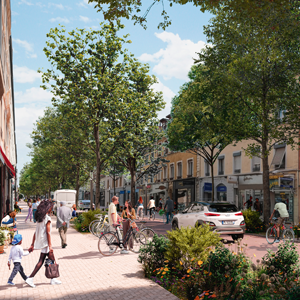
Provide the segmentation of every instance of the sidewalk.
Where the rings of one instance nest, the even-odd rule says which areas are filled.
[[[105,300],[124,299],[174,300],[179,299],[167,291],[150,280],[144,278],[143,272],[140,265],[137,261],[138,255],[133,253],[125,255],[121,255],[119,251],[111,257],[103,257],[98,250],[98,239],[90,234],[81,234],[77,232],[72,228],[68,228],[67,241],[68,246],[63,250],[60,245],[60,238],[55,227],[56,217],[52,218],[52,241],[54,252],[60,271],[62,284],[55,286],[50,285],[50,280],[45,277],[45,269],[43,266],[34,279],[37,288],[31,288],[24,282],[19,274],[14,279],[15,286],[11,286],[7,285],[7,281],[11,272],[7,266],[7,261],[11,245],[4,253],[0,255],[0,299],[22,299],[26,300],[45,299],[55,299],[59,300],[68,299],[87,299],[92,300],[101,299]],[[23,235],[23,248],[26,249],[30,246],[35,228],[35,224],[31,222],[24,223],[27,213],[27,207],[25,203],[21,201],[22,213],[17,215],[17,224],[19,233]],[[26,275],[29,276],[39,259],[40,251],[36,250],[28,256],[24,257],[22,263]]]

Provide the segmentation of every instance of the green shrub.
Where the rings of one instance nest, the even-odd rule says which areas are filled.
[[[94,216],[97,214],[100,214],[105,215],[105,213],[99,209],[96,210],[90,210],[86,212],[83,212],[81,215],[83,219],[83,223],[82,221],[83,226],[87,226],[88,227],[91,222],[96,219],[98,218]]]
[[[245,220],[246,226],[246,232],[260,232],[264,231],[265,227],[264,224],[259,217],[260,217],[260,214],[258,212],[250,210],[251,209],[247,209],[242,211]]]
[[[167,232],[167,238],[169,239],[170,243],[165,255],[165,258],[169,261],[172,266],[186,270],[190,267],[190,263],[192,259],[201,260],[206,260],[209,253],[209,249],[219,244],[221,240],[220,235],[211,231],[209,225],[202,225],[204,226],[192,227],[182,227],[181,229]]]
[[[279,244],[277,252],[275,253],[270,250],[268,252],[263,258],[263,262],[265,263],[267,270],[267,274],[271,276],[276,275],[283,275],[287,277],[294,276],[298,275],[298,269],[299,255],[297,251],[296,246],[287,241]]]
[[[155,234],[152,241],[141,247],[138,259],[138,263],[142,263],[145,274],[146,277],[150,277],[155,269],[159,268],[163,266],[164,266],[165,257],[165,253],[168,246],[168,240],[163,236],[159,236]]]
[[[294,288],[289,289],[286,296],[287,296],[287,300],[291,300],[300,299],[300,287],[299,285],[297,286],[292,287]]]

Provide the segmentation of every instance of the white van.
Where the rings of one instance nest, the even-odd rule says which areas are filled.
[[[67,207],[73,208],[72,207],[76,202],[76,190],[61,189],[54,192],[54,201],[56,202],[56,206],[59,207],[61,201],[65,201]]]

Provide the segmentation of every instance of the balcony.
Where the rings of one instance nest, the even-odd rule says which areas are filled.
[[[192,174],[188,174],[190,175],[187,175],[187,179],[188,178],[192,177]]]
[[[170,177],[170,180],[173,180],[173,177]]]
[[[167,181],[167,178],[164,178],[163,181]]]
[[[220,171],[219,170],[218,175],[224,175],[224,171]]]
[[[241,170],[239,169],[235,169],[234,172],[236,174],[241,173]]]
[[[254,164],[253,169],[252,171],[255,172],[259,172],[260,170],[260,165],[255,165]]]
[[[181,176],[177,176],[177,179],[181,179],[183,177]]]
[[[210,176],[210,174],[211,173],[207,172],[206,171],[205,176]]]

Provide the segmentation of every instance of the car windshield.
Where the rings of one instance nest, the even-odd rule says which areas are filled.
[[[209,211],[212,212],[219,212],[223,213],[230,212],[237,212],[238,210],[236,206],[232,204],[211,204],[209,207]]]

